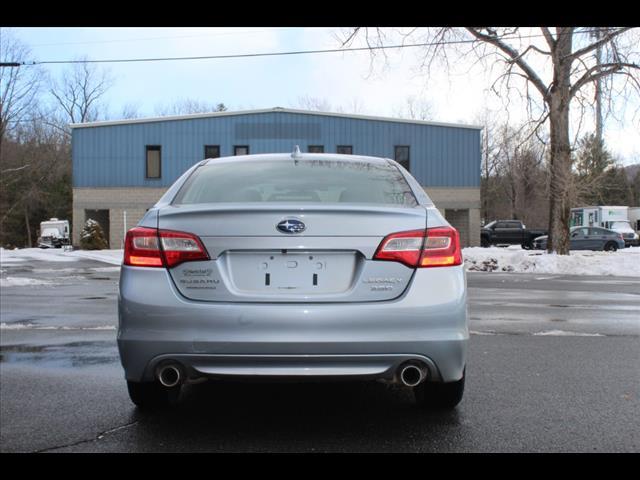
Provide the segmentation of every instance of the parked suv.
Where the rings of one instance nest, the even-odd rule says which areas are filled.
[[[118,346],[131,400],[141,408],[177,402],[182,384],[207,379],[351,379],[393,382],[412,389],[420,406],[454,407],[463,397],[468,337],[466,283],[458,232],[447,223],[415,179],[394,160],[351,155],[295,154],[252,155],[204,160],[187,171],[127,235],[120,280]]]

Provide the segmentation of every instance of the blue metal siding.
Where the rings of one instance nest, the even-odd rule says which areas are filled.
[[[393,158],[395,145],[410,145],[411,172],[422,185],[436,187],[480,187],[480,130],[469,128],[416,124],[379,120],[312,115],[286,112],[268,112],[217,117],[79,128],[73,129],[73,181],[75,187],[168,187],[190,166],[203,159],[205,144],[220,145],[221,156],[233,155],[233,145],[249,145],[251,154],[282,152],[290,152],[297,143],[305,153],[309,145],[324,145],[325,153],[335,153],[337,145],[352,145],[354,154]],[[145,179],[145,145],[162,145],[162,179]],[[235,134],[242,132],[241,139]]]

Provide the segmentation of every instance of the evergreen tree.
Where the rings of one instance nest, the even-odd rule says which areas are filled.
[[[82,249],[91,250],[106,249],[109,247],[103,231],[99,223],[92,219],[87,219],[80,236],[80,245]]]
[[[579,176],[594,178],[600,176],[610,167],[614,165],[614,160],[610,153],[606,148],[604,141],[599,141],[593,132],[584,136],[578,143],[576,167]]]

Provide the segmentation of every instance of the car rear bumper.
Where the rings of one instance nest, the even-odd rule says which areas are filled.
[[[395,371],[405,361],[418,361],[428,367],[430,380],[450,382],[462,378],[465,365],[468,336],[465,274],[462,266],[439,268],[418,269],[405,293],[393,301],[354,303],[291,303],[285,304],[204,302],[187,300],[179,294],[166,270],[123,266],[120,281],[118,346],[126,378],[131,381],[153,380],[157,364],[166,361],[180,362],[191,377],[324,377],[393,380]]]

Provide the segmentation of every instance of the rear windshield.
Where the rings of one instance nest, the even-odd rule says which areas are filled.
[[[417,201],[410,187],[399,170],[394,165],[354,161],[316,160],[306,160],[296,161],[278,160],[246,161],[214,163],[203,166],[195,170],[174,199],[173,204],[278,202],[303,203],[355,203],[378,204],[393,206],[417,206]]]

